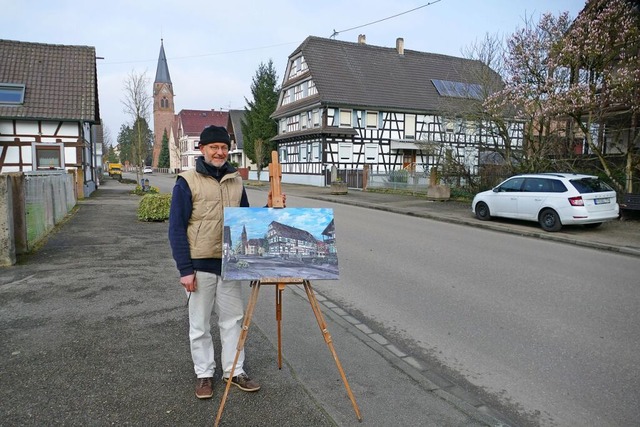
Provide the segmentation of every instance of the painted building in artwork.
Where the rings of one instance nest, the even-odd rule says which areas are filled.
[[[317,256],[317,241],[313,235],[307,231],[273,221],[269,225],[267,230],[268,250],[269,254],[277,254],[289,257],[312,257]]]

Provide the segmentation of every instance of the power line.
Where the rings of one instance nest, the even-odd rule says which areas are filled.
[[[283,46],[292,44],[297,42],[285,42],[287,43],[282,43],[264,46],[227,51],[195,55],[170,57],[166,59],[170,60],[178,60],[222,55],[232,54],[252,51],[265,49]],[[107,62],[103,63],[106,65],[125,64],[131,63],[150,62],[157,62],[157,57],[156,59],[134,60],[129,61]]]
[[[381,22],[403,15],[420,9],[434,4],[439,2],[443,0],[436,0],[431,2],[407,11],[403,12],[381,19],[354,27],[339,31],[333,30],[333,34],[329,38],[335,38],[338,34],[354,30],[360,28],[375,24]]]

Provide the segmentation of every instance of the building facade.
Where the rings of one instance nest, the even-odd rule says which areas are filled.
[[[85,46],[56,45],[5,40],[0,40],[0,130],[0,172],[30,172],[52,170],[74,170],[77,174],[77,187],[81,192],[80,196],[87,196],[99,186],[99,169],[101,165],[97,157],[98,132],[96,128],[100,123],[95,47]]]
[[[483,98],[490,89],[500,84],[499,76],[480,62],[443,55],[405,50],[403,39],[397,39],[395,49],[368,45],[362,34],[357,43],[309,36],[289,57],[277,108],[272,117],[278,121],[278,135],[272,140],[277,141],[283,182],[323,186],[329,184],[331,168],[341,171],[362,171],[365,167],[373,174],[386,174],[399,170],[425,175],[447,162],[463,165],[473,174],[477,172],[485,147],[501,145],[500,134],[493,123],[470,118],[470,112],[479,110]],[[523,124],[514,121],[507,125],[510,139],[521,148]],[[349,186],[360,187],[362,182],[352,181]]]

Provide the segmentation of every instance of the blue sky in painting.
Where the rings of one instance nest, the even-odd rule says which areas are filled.
[[[333,209],[325,208],[286,208],[282,209],[264,208],[259,208],[225,208],[224,213],[224,223],[231,227],[231,236],[233,245],[236,245],[240,240],[243,225],[246,227],[248,239],[265,237],[267,230],[269,224],[273,221],[307,231],[313,235],[317,240],[322,240],[322,233],[333,218]]]

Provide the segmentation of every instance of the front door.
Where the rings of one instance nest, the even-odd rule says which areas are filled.
[[[409,171],[410,172],[414,172],[415,170],[416,155],[414,150],[403,150],[403,169],[405,169]]]

